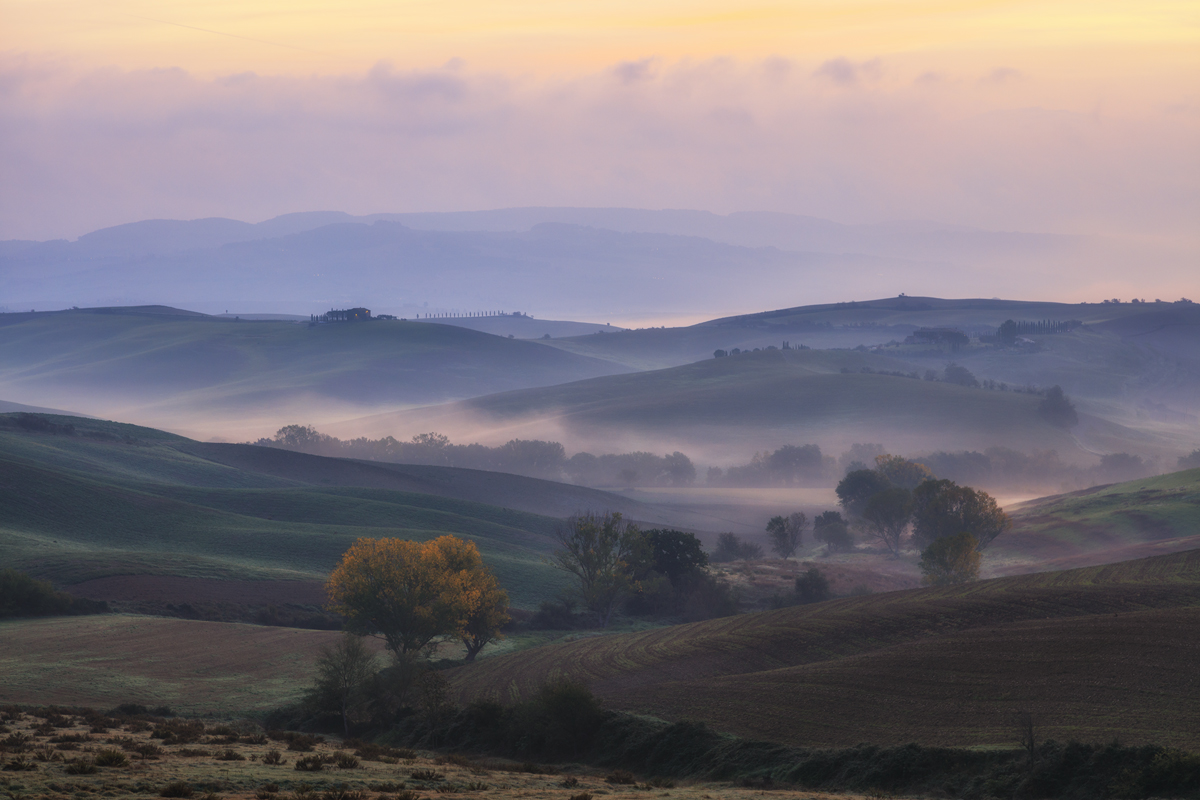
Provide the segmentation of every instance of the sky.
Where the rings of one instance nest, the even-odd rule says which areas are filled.
[[[100,227],[148,218],[230,217],[254,222],[288,212],[321,209],[366,213],[561,205],[789,212],[849,222],[926,219],[994,229],[1118,235],[1196,251],[1200,213],[1200,2],[811,0],[780,2],[708,0],[405,1],[0,0],[0,239],[71,238]]]

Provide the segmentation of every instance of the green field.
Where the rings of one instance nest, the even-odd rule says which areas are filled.
[[[94,617],[0,621],[0,639],[13,645],[0,654],[0,672],[6,677],[0,687],[0,702],[11,703],[111,708],[123,703],[167,706],[184,713],[242,716],[264,712],[299,699],[311,681],[318,648],[336,641],[337,632],[121,615]]]
[[[532,607],[566,588],[565,577],[546,563],[556,519],[581,508],[638,505],[606,493],[515,476],[447,468],[406,466],[331,459],[254,446],[204,444],[151,429],[68,417],[46,417],[55,423],[75,425],[73,436],[17,429],[14,416],[0,416],[0,554],[7,565],[66,586],[113,576],[169,576],[238,581],[321,581],[358,536],[426,539],[449,533],[473,539],[518,607]]]
[[[1009,560],[1038,563],[1043,567],[1086,559],[1101,563],[1191,547],[1200,533],[1200,469],[1192,469],[1124,483],[1096,487],[1063,495],[1056,495],[1022,503],[1009,510],[1014,522],[1014,529],[1001,537],[989,551],[989,556],[1003,563]]]
[[[117,414],[169,428],[224,436],[239,435],[237,426],[248,420],[267,426],[259,433],[270,433],[283,422],[284,409],[320,417],[335,409],[358,411],[437,402],[517,388],[549,384],[623,371],[624,367],[527,341],[512,340],[453,326],[387,321],[310,326],[288,322],[240,321],[154,307],[0,315],[0,380],[6,400],[109,416]]]
[[[789,744],[831,746],[866,741],[879,743],[998,744],[1012,740],[1006,717],[1022,706],[1038,711],[1047,736],[1170,742],[1191,747],[1200,746],[1200,709],[1183,699],[1195,697],[1193,665],[1200,652],[1200,552],[1194,551],[1100,567],[996,579],[960,587],[920,589],[839,600],[650,631],[551,645],[489,659],[451,673],[461,697],[525,697],[545,680],[565,676],[582,679],[614,707],[675,719],[700,719],[720,730]]]

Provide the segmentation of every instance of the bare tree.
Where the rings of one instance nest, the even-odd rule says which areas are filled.
[[[807,516],[801,512],[796,512],[786,517],[780,516],[775,516],[768,521],[766,529],[770,537],[772,551],[785,560],[795,553],[801,543],[803,531],[807,526],[808,522]]]

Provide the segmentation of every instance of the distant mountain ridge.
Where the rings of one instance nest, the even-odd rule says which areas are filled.
[[[1074,252],[1085,242],[1077,237],[977,230],[931,223],[848,225],[788,214],[742,213],[725,216],[699,211],[651,211],[632,209],[525,208],[478,212],[351,215],[340,212],[293,213],[255,224],[220,218],[187,221],[149,220],[94,231],[73,241],[0,242],[0,292],[15,307],[132,305],[162,302],[216,313],[251,300],[262,313],[309,313],[335,305],[360,305],[413,315],[431,309],[522,310],[544,317],[620,320],[620,315],[681,314],[719,316],[732,310],[778,305],[781,296],[801,303],[818,295],[848,297],[868,285],[877,296],[934,280],[949,293],[968,294],[981,265],[1011,264],[1026,270]]]

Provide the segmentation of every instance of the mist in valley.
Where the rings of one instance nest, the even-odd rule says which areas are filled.
[[[1103,10],[1076,0],[954,8],[800,2],[748,10],[723,0],[687,9],[578,0],[560,4],[222,4],[192,0],[149,12],[123,0],[86,14],[53,0],[9,9],[0,64],[0,642],[0,784],[15,797],[93,794],[274,800],[411,800],[435,793],[576,800],[651,791],[685,800],[753,800],[767,790],[872,797],[1200,797],[1200,730],[1194,666],[1200,655],[1200,211],[1194,19],[1172,3]]]

